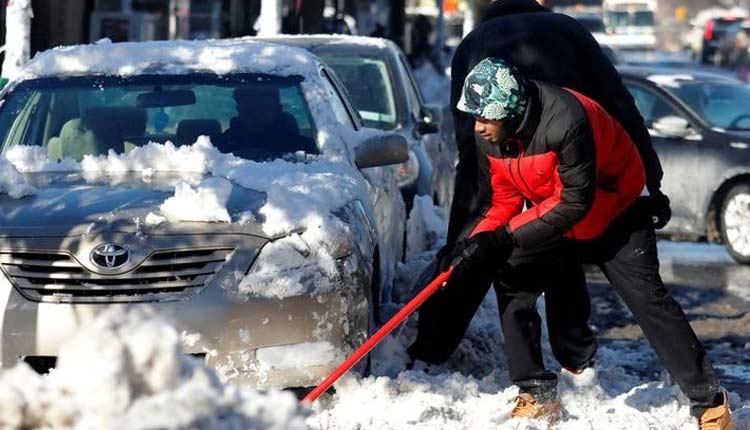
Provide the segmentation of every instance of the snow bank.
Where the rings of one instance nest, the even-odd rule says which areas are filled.
[[[36,190],[30,185],[26,179],[16,168],[12,163],[4,159],[0,158],[0,194],[5,193],[14,198],[18,198],[36,193]]]
[[[60,352],[56,369],[47,376],[38,375],[22,362],[11,370],[0,372],[0,426],[4,429],[50,428],[59,429],[262,429],[272,430],[305,429],[304,413],[291,393],[273,391],[264,393],[222,384],[216,375],[199,361],[182,355],[179,333],[148,307],[126,309],[120,308],[106,312],[91,325],[82,329]]]

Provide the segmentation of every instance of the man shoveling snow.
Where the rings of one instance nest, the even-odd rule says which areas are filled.
[[[658,272],[659,263],[649,205],[639,196],[645,184],[644,166],[633,143],[617,121],[597,103],[581,94],[537,81],[527,81],[516,69],[499,59],[488,58],[480,62],[467,77],[458,109],[476,117],[476,126],[480,194],[484,199],[469,232],[441,260],[440,271],[446,270],[452,261],[471,247],[477,250],[457,269],[447,287],[457,309],[472,313],[476,309],[462,304],[472,289],[465,284],[466,274],[494,277],[498,297],[511,379],[521,389],[511,416],[558,421],[561,417],[556,375],[545,369],[541,352],[541,323],[535,307],[541,291],[533,280],[551,261],[573,266],[588,262],[598,265],[632,312],[662,362],[691,403],[691,411],[701,430],[728,430],[732,428],[726,393],[721,388],[705,351],[679,305],[666,290]],[[410,352],[419,352],[419,337]],[[525,199],[534,205],[524,211]]]

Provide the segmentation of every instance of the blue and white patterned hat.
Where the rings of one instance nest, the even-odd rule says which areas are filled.
[[[474,67],[468,75],[464,83],[462,95],[457,105],[457,109],[472,115],[492,120],[518,119],[524,116],[528,102],[528,96],[523,77],[517,69],[502,60],[495,58],[485,58]]]

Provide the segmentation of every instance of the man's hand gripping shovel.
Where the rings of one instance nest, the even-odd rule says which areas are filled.
[[[454,259],[450,267],[439,275],[387,322],[361,346],[355,351],[321,383],[301,401],[309,405],[313,402],[329,388],[345,373],[355,365],[411,314],[415,311],[437,290],[446,285],[451,276],[477,249],[477,245],[470,245],[459,256]]]

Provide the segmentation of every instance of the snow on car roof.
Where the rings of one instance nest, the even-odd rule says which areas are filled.
[[[213,72],[220,74],[235,72],[265,73],[284,76],[299,75],[307,77],[317,75],[318,59],[307,52],[299,48],[263,43],[246,38],[240,39],[198,41],[159,41],[112,43],[106,40],[94,44],[60,47],[39,53],[24,68],[18,79],[27,79],[62,76],[99,75],[129,76],[147,73],[182,74],[193,72]]]
[[[356,45],[364,47],[383,49],[387,49],[392,42],[381,38],[361,36],[341,35],[278,35],[276,36],[265,36],[258,39],[262,41],[275,41],[294,44],[296,43],[303,44],[307,43],[316,44],[335,44]],[[243,40],[251,40],[255,38],[246,38]]]

